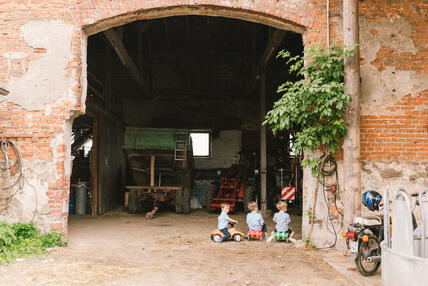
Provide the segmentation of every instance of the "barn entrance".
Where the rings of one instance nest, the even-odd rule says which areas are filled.
[[[260,124],[266,112],[280,96],[275,92],[279,85],[293,78],[284,62],[276,59],[277,51],[285,49],[296,55],[304,52],[301,34],[276,29],[269,26],[231,18],[189,15],[137,21],[92,35],[88,39],[87,62],[88,92],[86,102],[86,114],[76,119],[73,130],[75,140],[86,141],[75,145],[73,170],[72,179],[72,197],[83,180],[87,187],[85,214],[101,215],[122,205],[129,212],[145,213],[156,206],[163,212],[189,213],[193,209],[205,208],[210,212],[209,189],[220,189],[221,177],[240,176],[241,184],[252,187],[255,195],[250,199],[257,201],[261,207],[275,211],[275,203],[280,200],[282,188],[294,188],[296,196],[288,211],[300,216],[302,211],[302,182],[301,155],[293,152],[293,129],[275,136]],[[178,189],[158,189],[175,192],[161,197],[141,195],[129,186],[180,187],[181,209],[177,210],[175,199]],[[246,210],[244,197],[236,197],[236,211]],[[135,196],[145,203],[135,203]]]

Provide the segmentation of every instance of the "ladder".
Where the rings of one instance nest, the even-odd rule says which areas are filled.
[[[178,161],[182,161],[187,159],[187,143],[188,141],[186,132],[182,133],[177,133],[175,136],[175,141],[174,156],[174,160]]]

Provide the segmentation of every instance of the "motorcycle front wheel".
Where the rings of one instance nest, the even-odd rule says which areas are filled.
[[[362,275],[367,276],[371,276],[375,274],[380,267],[381,261],[377,260],[371,262],[367,261],[367,257],[374,256],[381,256],[381,251],[380,244],[376,236],[369,236],[368,241],[366,242],[362,242],[359,250],[358,255],[355,261],[357,269]]]

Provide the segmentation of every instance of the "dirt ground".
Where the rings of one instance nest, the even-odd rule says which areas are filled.
[[[281,286],[304,285],[355,285],[322,260],[326,252],[314,251],[297,248],[291,243],[270,243],[245,240],[239,243],[231,241],[219,244],[212,242],[209,237],[210,233],[216,226],[218,214],[209,214],[202,210],[198,210],[189,215],[177,215],[173,213],[162,212],[152,220],[145,219],[143,215],[131,215],[121,211],[117,211],[98,217],[70,217],[68,247],[54,249],[50,255],[41,256],[7,265],[0,266],[0,285],[276,285]],[[241,221],[236,227],[244,232],[246,228],[244,213],[237,213],[230,216]],[[300,220],[296,217],[292,217],[292,227],[300,233]],[[268,231],[273,230],[273,224],[270,219],[265,218],[268,224]],[[352,260],[348,264],[352,268]]]

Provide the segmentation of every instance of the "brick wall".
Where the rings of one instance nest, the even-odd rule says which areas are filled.
[[[383,42],[376,54],[376,59],[370,62],[363,62],[362,65],[370,65],[378,71],[383,73],[388,67],[393,74],[404,72],[408,72],[415,85],[421,85],[420,92],[400,95],[401,99],[382,106],[377,114],[364,114],[361,118],[361,160],[402,161],[428,161],[428,86],[425,82],[428,78],[428,3],[424,1],[365,1],[360,3],[360,15],[370,20],[377,23],[386,20],[393,22],[397,19],[404,19],[410,27],[403,27],[403,29],[411,29],[409,37],[414,46],[411,52],[393,47],[394,42],[403,37],[401,29],[396,29],[389,34],[391,43]],[[384,97],[393,96],[400,91],[393,88],[388,92],[384,93]],[[378,37],[379,30],[374,28],[369,31],[364,31]],[[419,83],[415,77],[423,78]],[[361,54],[363,59],[365,55]]]

